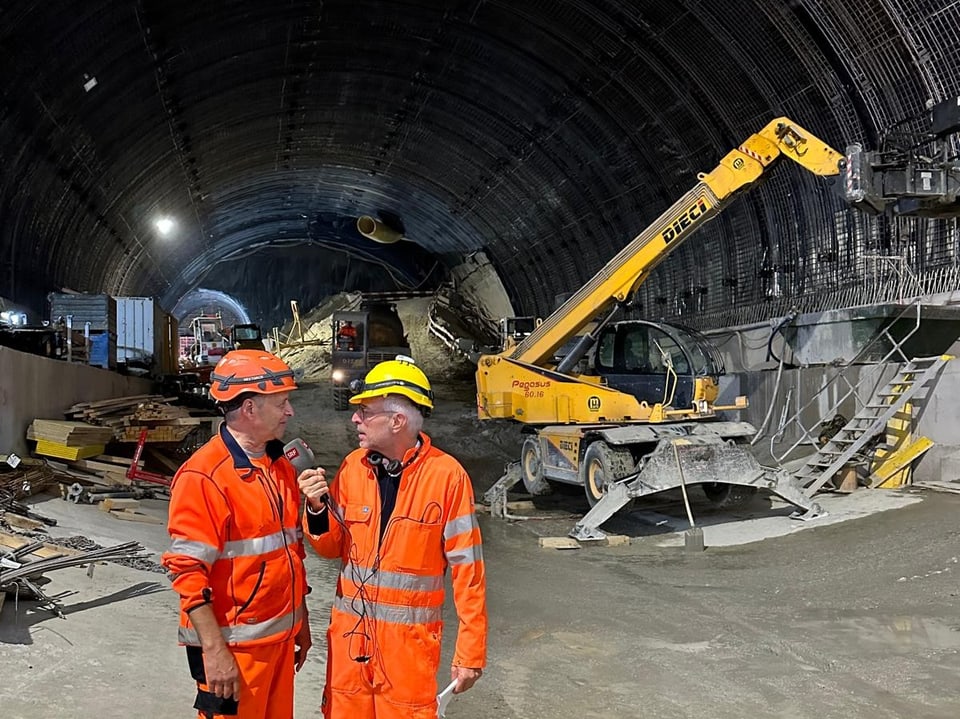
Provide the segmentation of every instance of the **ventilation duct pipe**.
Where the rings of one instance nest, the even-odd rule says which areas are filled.
[[[376,242],[384,244],[391,244],[397,242],[402,239],[402,234],[374,218],[370,216],[360,216],[357,220],[357,229],[361,235]]]

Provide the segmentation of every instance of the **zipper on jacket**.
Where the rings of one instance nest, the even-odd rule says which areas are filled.
[[[277,499],[272,492],[265,479],[263,472],[257,468],[257,474],[258,480],[271,508],[272,513],[282,527],[283,523],[283,518],[279,511],[277,504]]]
[[[294,612],[298,606],[297,602],[297,577],[295,572],[293,556],[291,554],[291,549],[288,543],[285,527],[284,505],[280,483],[272,473],[258,471],[258,477],[270,504],[277,516],[279,529],[283,538],[283,545],[290,572],[292,590],[291,599],[291,608]],[[294,624],[292,623],[287,636],[292,638]],[[292,526],[297,527],[298,522]]]
[[[257,580],[251,594],[244,604],[239,609],[236,614],[237,617],[244,612],[246,608],[250,605],[258,591],[262,582],[265,572],[267,562],[264,560],[261,565]]]

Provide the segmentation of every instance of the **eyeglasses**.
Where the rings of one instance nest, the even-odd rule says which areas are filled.
[[[355,413],[363,423],[369,419],[379,415],[390,414],[394,414],[396,413],[390,410],[374,411],[370,411],[367,406],[361,404],[356,407]]]

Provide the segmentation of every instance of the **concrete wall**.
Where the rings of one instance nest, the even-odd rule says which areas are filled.
[[[960,389],[960,357],[946,364],[926,405],[922,407],[915,428],[916,434],[928,437],[936,443],[914,464],[914,477],[919,480],[940,479],[947,481],[960,480]],[[954,354],[960,349],[955,345],[950,352]]]
[[[840,411],[848,420],[857,410],[857,396],[862,405],[872,399],[876,392],[896,373],[897,365],[862,365],[844,368],[842,381],[830,382],[840,370],[834,367],[820,367],[785,369],[777,385],[775,368],[735,374],[736,380],[727,379],[724,384],[748,396],[751,406],[739,416],[760,429],[772,403],[770,420],[755,448],[762,461],[770,461],[770,435],[782,431],[782,439],[775,444],[773,452],[779,457],[803,435],[795,419],[798,415],[803,426],[815,437],[819,423],[831,419],[833,404],[849,394],[841,403]],[[960,480],[960,404],[955,399],[960,396],[960,359],[947,363],[926,395],[913,403],[915,436],[927,436],[936,444],[914,463],[914,479],[919,480],[941,479]],[[802,444],[788,459],[811,453],[815,449],[809,444]],[[788,421],[781,424],[785,415]]]
[[[0,453],[14,452],[27,455],[26,429],[34,418],[64,419],[63,412],[77,402],[93,401],[117,397],[150,393],[153,385],[150,381],[84,365],[68,363],[21,352],[0,346],[0,449]]]

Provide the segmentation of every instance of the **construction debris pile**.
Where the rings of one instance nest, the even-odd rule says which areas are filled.
[[[33,531],[46,525],[55,526],[57,521],[35,513],[28,506],[16,499],[12,492],[0,488],[0,523],[8,527],[12,527],[28,531]]]
[[[8,455],[0,455],[0,495],[7,493],[14,499],[21,499],[31,496],[44,490],[55,482],[55,473],[42,459],[24,458]]]
[[[177,454],[192,432],[198,444],[208,437],[210,428],[200,431],[202,425],[212,423],[213,417],[192,417],[186,408],[170,405],[162,395],[137,395],[101,401],[75,404],[65,411],[66,420],[37,418],[31,423],[27,431],[27,439],[37,442],[34,452],[38,459],[17,459],[20,464],[16,473],[0,471],[0,485],[23,497],[59,481],[61,497],[77,503],[97,503],[109,499],[120,503],[105,509],[116,519],[156,523],[158,518],[138,512],[136,500],[154,496],[157,491],[166,491],[181,462]],[[120,448],[120,456],[106,453],[109,444],[136,442],[132,458]],[[165,473],[144,470],[144,454]]]
[[[298,318],[298,322],[284,327],[281,331],[279,355],[304,379],[311,381],[327,381],[330,377],[331,349],[333,330],[332,316],[334,312],[355,309],[360,306],[362,296],[358,293],[344,293],[328,297],[324,302]],[[414,359],[432,381],[470,378],[476,367],[465,356],[454,351],[446,337],[442,339],[436,330],[436,319],[430,320],[435,299],[430,296],[396,300],[396,308]]]
[[[43,592],[41,587],[50,580],[44,574],[68,567],[88,565],[91,575],[96,562],[137,559],[142,560],[143,547],[138,542],[129,542],[106,548],[98,548],[81,551],[0,531],[0,612],[8,594],[18,599],[37,599],[45,607],[63,617],[62,611],[57,601]]]
[[[277,354],[298,373],[298,379],[314,380],[329,379],[333,330],[331,317],[335,311],[353,308],[359,301],[359,295],[355,293],[342,293],[330,297],[304,315],[296,317],[294,322],[284,326],[279,333],[280,344]]]
[[[45,536],[45,529],[57,522],[34,511],[20,500],[59,482],[61,497],[75,502],[98,503],[101,510],[114,519],[163,525],[163,517],[142,511],[139,500],[169,488],[170,476],[144,470],[144,451],[168,472],[175,472],[180,462],[155,447],[163,442],[179,444],[209,418],[192,418],[184,408],[169,405],[161,395],[141,395],[73,405],[65,412],[66,420],[36,418],[27,430],[27,439],[35,441],[34,457],[20,458],[12,454],[0,458],[0,609],[7,598],[38,600],[41,606],[63,616],[56,600],[43,592],[48,573],[62,568],[85,565],[92,569],[97,562],[115,561],[149,571],[163,571],[156,563],[141,553],[145,549],[135,541],[104,548],[81,536],[56,540]],[[137,442],[133,457],[105,454],[109,445],[120,442]]]

